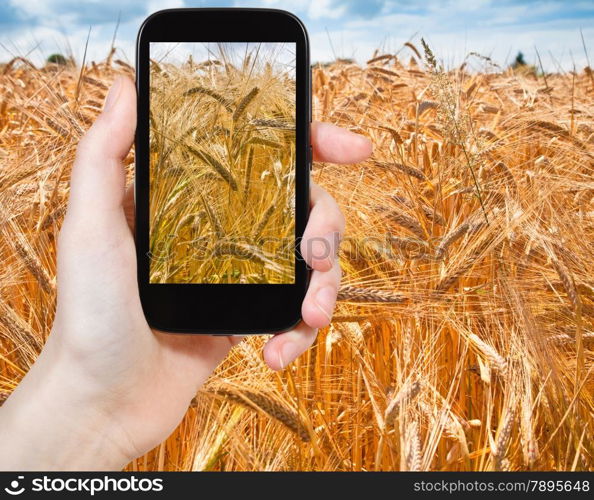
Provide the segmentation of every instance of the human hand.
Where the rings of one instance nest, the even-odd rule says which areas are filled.
[[[58,295],[57,310],[52,332],[38,361],[0,411],[0,469],[117,469],[154,447],[169,435],[182,418],[195,393],[239,339],[235,337],[176,335],[151,330],[144,317],[139,298],[136,274],[136,257],[131,223],[132,191],[126,189],[122,160],[130,151],[136,124],[136,97],[133,82],[121,76],[110,90],[103,112],[80,142],[72,172],[69,204],[58,242]],[[282,369],[311,345],[318,329],[329,324],[334,307],[340,278],[340,269],[336,257],[338,238],[344,228],[344,219],[334,200],[320,187],[313,184],[311,190],[311,214],[302,243],[302,253],[313,271],[308,291],[302,306],[303,320],[294,330],[271,337],[264,349],[264,360],[273,369]],[[311,126],[315,160],[342,163],[353,163],[365,159],[371,152],[370,140],[329,124],[315,123]]]

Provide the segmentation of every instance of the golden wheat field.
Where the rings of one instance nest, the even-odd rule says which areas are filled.
[[[265,44],[269,49],[265,54],[260,45],[250,47],[246,44],[205,44],[209,52],[217,57],[196,62],[184,54],[182,65],[151,59],[150,101],[151,117],[150,246],[151,258],[150,281],[156,283],[294,283],[295,87],[293,71],[278,63],[276,51],[289,52],[288,44]]]
[[[132,470],[594,470],[594,258],[594,76],[592,71],[544,75],[495,67],[488,61],[471,56],[474,71],[465,66],[444,71],[429,52],[410,45],[406,55],[378,54],[362,66],[345,61],[313,67],[314,116],[369,136],[375,145],[372,159],[357,165],[315,164],[313,178],[337,197],[348,222],[340,257],[344,275],[336,316],[311,349],[281,373],[268,371],[261,358],[262,337],[253,337],[237,346],[195,399],[179,427],[167,441],[128,466]],[[81,69],[73,66],[33,67],[28,61],[16,59],[0,68],[0,258],[0,391],[7,396],[35,359],[49,332],[54,309],[55,240],[68,194],[69,172],[78,140],[100,110],[109,85],[116,74],[134,75],[127,63],[110,59]]]

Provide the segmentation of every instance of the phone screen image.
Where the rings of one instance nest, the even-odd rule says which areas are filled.
[[[149,283],[205,284],[295,284],[295,50],[295,44],[288,42],[230,42],[226,43],[196,42],[150,42],[149,137],[150,152],[149,181]]]

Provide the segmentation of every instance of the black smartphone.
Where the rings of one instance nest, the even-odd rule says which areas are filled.
[[[311,104],[311,78],[308,37],[302,21],[286,11],[265,9],[166,9],[150,16],[140,28],[137,41],[138,120],[135,150],[135,192],[138,283],[143,310],[150,326],[163,331],[184,333],[239,334],[282,332],[295,326],[301,320],[301,305],[308,285],[309,271],[298,248],[309,214],[309,176],[312,159],[310,140]]]

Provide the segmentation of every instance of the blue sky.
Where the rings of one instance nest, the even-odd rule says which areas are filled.
[[[530,63],[536,61],[535,45],[547,70],[580,68],[587,64],[579,31],[581,27],[591,60],[594,66],[594,2],[550,0],[539,1],[487,0],[408,1],[404,0],[235,0],[221,1],[165,0],[4,0],[0,5],[0,61],[16,55],[26,55],[39,64],[52,52],[72,53],[80,62],[90,25],[91,29],[88,59],[101,60],[110,46],[118,16],[122,18],[116,42],[119,57],[133,63],[133,49],[136,32],[143,19],[150,13],[165,8],[189,6],[242,6],[282,8],[296,13],[305,23],[310,34],[313,61],[326,61],[338,57],[350,57],[360,61],[368,59],[375,49],[394,52],[400,50],[404,42],[410,39],[419,46],[418,40],[423,35],[446,66],[458,65],[471,50],[489,56],[502,65],[510,62],[521,49]],[[408,48],[399,52],[406,57]]]

